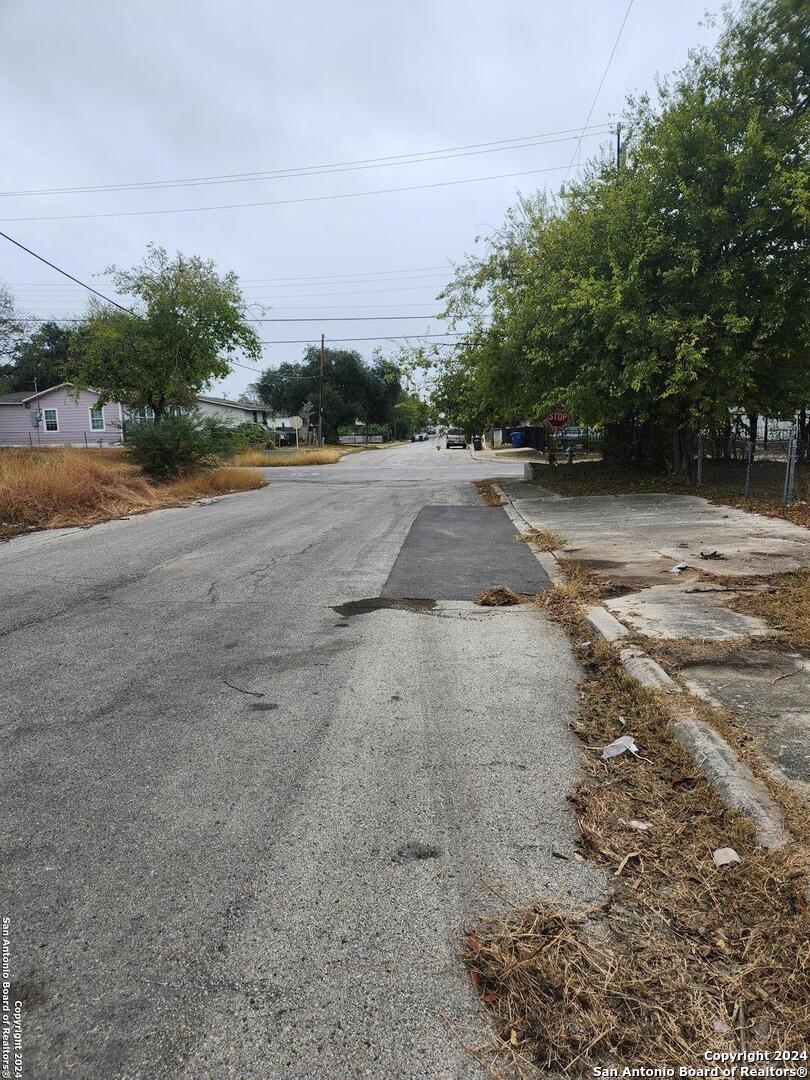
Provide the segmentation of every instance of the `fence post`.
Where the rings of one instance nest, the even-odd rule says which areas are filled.
[[[787,504],[792,501],[794,492],[795,470],[796,461],[797,441],[796,437],[791,437],[788,447],[783,495],[783,503]]]
[[[755,449],[755,442],[751,441],[749,448],[749,451],[747,457],[747,463],[744,494],[746,497],[750,496],[751,490],[751,469],[754,457]]]
[[[703,482],[703,466],[704,444],[704,437],[702,431],[698,437],[698,448],[697,461],[696,484],[701,486]]]

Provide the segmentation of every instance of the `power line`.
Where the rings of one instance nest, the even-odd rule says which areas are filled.
[[[54,264],[2,231],[0,231],[0,236],[64,276],[70,279],[102,299],[120,309],[130,314],[134,314],[131,310],[111,299]]]
[[[290,283],[289,287],[295,287],[306,284],[326,284],[341,283],[339,279],[373,279],[381,275],[395,275],[399,277],[405,275],[417,277],[434,277],[440,272],[447,272],[452,268],[445,264],[435,266],[402,268],[398,269],[355,272],[343,274],[305,275],[271,278],[240,278],[240,285],[253,286],[278,284],[281,288],[283,283]],[[45,282],[6,282],[10,287],[70,288],[70,286],[55,286]],[[364,283],[360,281],[348,281],[347,284]],[[100,281],[104,285],[112,285],[112,282]]]
[[[586,118],[585,123],[568,167],[563,183],[567,180],[570,169],[574,166],[574,162],[581,148],[581,142],[589,125],[590,119],[602,89],[628,19],[634,0],[629,0],[629,2],[612,49]]]
[[[114,211],[61,215],[47,215],[0,218],[0,222],[54,221],[59,220],[79,220],[195,213],[222,210],[252,208],[350,199],[383,194],[417,191],[533,175],[567,169],[566,176],[572,167],[581,167],[569,165],[550,167],[478,177],[356,192],[313,196],[276,200],[167,209],[128,211]]]
[[[420,340],[427,338],[446,338],[458,335],[454,332],[448,331],[441,333],[432,333],[405,335],[386,335],[365,337],[329,338],[329,342],[376,341],[387,341]],[[313,337],[306,339],[270,340],[261,340],[261,345],[296,344],[319,344]]]
[[[295,323],[349,321],[394,321],[407,320],[411,321],[428,320],[434,320],[442,317],[437,314],[424,314],[420,315],[388,315],[366,316],[342,316],[316,315],[305,317],[246,317],[243,321],[250,323]],[[14,321],[23,322],[84,322],[85,318],[79,317],[62,318],[56,317],[23,317]]]
[[[40,196],[140,190],[151,190],[241,183],[322,175],[412,164],[418,164],[458,157],[470,156],[532,147],[584,138],[586,132],[584,127],[579,136],[568,134],[579,129],[569,129],[483,143],[469,144],[429,151],[309,166],[282,169],[154,181],[141,181],[96,185],[2,191],[0,197]],[[590,127],[599,129],[588,133],[594,137],[603,134],[609,125],[602,123]]]

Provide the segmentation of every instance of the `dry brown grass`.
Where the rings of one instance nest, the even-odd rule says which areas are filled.
[[[526,533],[517,535],[516,539],[522,542],[530,543],[537,547],[540,551],[552,552],[564,549],[567,545],[567,540],[561,534],[550,528],[532,528]]]
[[[559,564],[565,579],[563,583],[557,585],[541,597],[540,601],[553,617],[571,629],[578,628],[581,622],[583,607],[597,603],[610,587],[605,577],[596,573],[579,560],[563,559]]]
[[[665,701],[626,678],[611,650],[601,644],[593,650],[576,730],[582,741],[584,779],[571,799],[581,829],[580,854],[600,864],[612,884],[601,907],[578,917],[537,902],[467,931],[461,955],[495,1021],[496,1036],[489,1048],[511,1064],[518,1075],[531,1075],[535,1066],[580,1074],[598,1064],[697,1065],[704,1051],[804,1046],[810,1032],[810,1002],[806,992],[810,945],[810,907],[806,893],[807,848],[798,842],[777,852],[755,847],[751,824],[719,803],[691,758],[667,731]],[[632,734],[643,757],[627,755],[603,763],[598,751],[621,734]],[[717,870],[712,860],[713,849],[733,846],[744,861]],[[793,826],[806,839],[807,812],[794,808]],[[626,823],[641,820],[651,827],[641,832]]]
[[[343,451],[334,446],[325,446],[320,448],[304,449],[274,450],[260,451],[262,458],[265,458],[265,469],[274,465],[332,465],[343,457]]]
[[[810,568],[803,568],[795,571],[763,578],[753,579],[754,584],[764,584],[764,588],[755,588],[750,591],[739,593],[732,602],[734,609],[744,613],[758,615],[780,632],[781,639],[802,650],[810,650]],[[733,584],[738,579],[731,579]]]
[[[505,586],[494,586],[484,591],[474,599],[474,603],[480,606],[495,607],[512,606],[529,602],[532,597],[517,593]]]
[[[474,486],[478,489],[482,496],[484,502],[489,506],[500,506],[504,505],[503,501],[491,482],[487,480],[478,480],[473,482]]]
[[[493,1040],[473,1053],[493,1064],[493,1075],[535,1076],[545,1070],[585,1076],[595,1065],[698,1066],[705,1050],[771,1050],[776,1046],[805,1046],[810,1035],[810,999],[806,993],[810,956],[810,905],[808,889],[810,814],[800,798],[772,780],[757,759],[754,745],[738,746],[733,725],[699,702],[696,711],[717,725],[781,803],[793,840],[786,848],[772,852],[755,846],[753,824],[720,803],[692,758],[671,735],[667,722],[672,706],[664,694],[651,693],[626,676],[614,651],[607,644],[589,642],[582,609],[603,595],[607,582],[578,562],[562,560],[566,581],[542,598],[547,609],[569,629],[586,672],[575,730],[581,740],[584,778],[570,798],[581,831],[577,860],[591,859],[603,869],[610,884],[603,902],[594,910],[577,914],[542,901],[529,904],[466,930],[460,954],[495,1025]],[[624,733],[636,739],[641,757],[626,754],[603,763],[599,750]],[[734,847],[743,862],[716,869],[711,854],[718,847]],[[650,826],[640,830],[627,823],[640,821]],[[688,661],[687,652],[671,659]]]
[[[231,466],[238,467],[266,467],[268,462],[268,452],[260,449],[248,449],[232,456],[227,463]]]
[[[265,485],[264,477],[259,470],[225,466],[171,482],[153,489],[161,499],[171,501],[161,503],[165,505],[176,505],[175,500],[193,500],[201,497],[255,490]]]
[[[259,472],[225,468],[216,469],[167,484],[153,485],[117,450],[87,450],[68,448],[57,448],[38,451],[0,452],[0,537],[8,537],[31,529],[82,526],[163,507],[183,504],[203,496],[258,488],[265,482]]]
[[[683,667],[712,663],[720,663],[733,660],[736,656],[756,648],[773,648],[773,639],[751,636],[730,640],[692,639],[656,639],[637,634],[631,634],[624,640],[629,644],[638,644],[670,673],[675,673]]]

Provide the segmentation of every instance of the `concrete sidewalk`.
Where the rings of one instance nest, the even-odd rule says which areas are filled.
[[[575,559],[610,580],[612,596],[603,605],[632,632],[657,641],[686,640],[718,644],[751,641],[749,645],[697,662],[683,664],[678,673],[685,687],[715,705],[732,708],[743,725],[757,739],[775,774],[807,796],[810,790],[810,659],[773,639],[775,631],[760,618],[734,611],[735,579],[764,577],[810,565],[810,530],[781,520],[711,503],[699,497],[664,494],[644,494],[566,498],[547,494],[536,483],[508,480],[500,485],[530,527],[553,529],[567,539],[566,549],[555,554],[561,562]]]

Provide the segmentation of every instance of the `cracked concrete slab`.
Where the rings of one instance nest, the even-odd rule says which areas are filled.
[[[688,584],[673,585],[655,585],[643,591],[630,593],[604,602],[609,611],[631,628],[648,637],[662,639],[737,640],[753,636],[768,636],[773,632],[763,620],[757,617],[736,612],[726,606],[735,593],[727,590],[696,589]]]
[[[551,528],[565,536],[569,544],[560,557],[576,559],[609,577],[616,585],[635,588],[672,581],[672,567],[684,562],[689,565],[683,579],[695,580],[702,570],[719,576],[762,575],[786,571],[810,564],[810,530],[780,519],[769,518],[730,507],[713,505],[701,497],[664,494],[645,494],[565,498],[550,495],[536,484],[509,479],[500,485],[532,528]],[[717,551],[723,558],[705,559],[700,556]]]
[[[762,752],[775,767],[775,772],[806,796],[810,796],[810,661],[791,649],[775,645],[745,649],[723,659],[685,667],[682,671],[682,679],[687,688],[713,705],[732,708],[740,724],[759,740]]]

